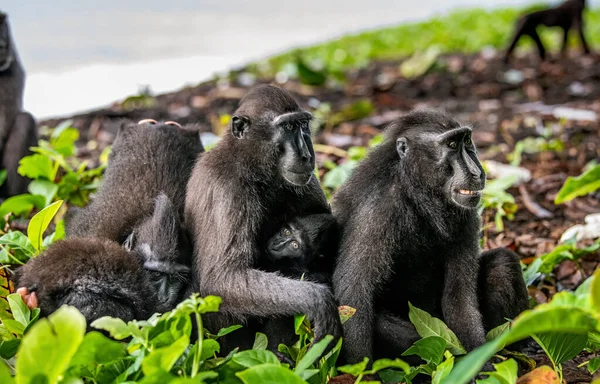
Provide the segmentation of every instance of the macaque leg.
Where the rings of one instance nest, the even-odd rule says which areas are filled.
[[[542,60],[545,60],[545,49],[541,40],[536,30],[534,29],[530,31],[529,30],[529,35],[533,40],[537,47],[539,55]]]

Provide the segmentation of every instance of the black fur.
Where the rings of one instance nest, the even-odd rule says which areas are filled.
[[[479,191],[484,187],[485,174],[477,158],[476,151],[470,140],[472,130],[461,125],[449,115],[436,111],[415,111],[396,120],[386,130],[385,139],[353,172],[349,180],[334,196],[333,209],[342,231],[339,253],[333,278],[334,290],[340,305],[348,305],[357,309],[356,313],[344,326],[344,355],[353,364],[366,356],[373,358],[397,356],[419,338],[408,319],[408,302],[445,321],[469,351],[485,342],[484,320],[478,305],[479,244],[480,219],[476,209],[480,193],[466,194],[459,190]],[[505,276],[491,278],[502,285],[493,289],[511,291],[504,297],[528,297],[521,277],[511,272]],[[510,307],[502,316],[510,316],[526,308],[521,300],[487,304],[493,313],[504,311],[504,303]],[[485,283],[479,289],[486,293],[488,288]],[[493,299],[485,293],[486,301]]]
[[[37,295],[42,316],[47,316],[64,304],[75,306],[85,317],[89,325],[92,321],[103,316],[112,316],[128,321],[135,319],[146,319],[152,314],[157,303],[157,299],[148,275],[144,270],[140,259],[127,251],[113,241],[91,237],[85,238],[74,237],[56,242],[39,256],[31,260],[17,271],[18,286],[26,287]]]
[[[0,136],[0,169],[4,169],[8,172],[6,180],[0,188],[0,199],[27,192],[29,180],[19,175],[17,171],[19,160],[23,157],[31,154],[29,147],[37,145],[38,135],[35,121],[29,113],[22,111],[23,93],[25,82],[25,73],[19,59],[15,43],[11,36],[10,28],[7,15],[0,12]]]
[[[537,25],[542,25],[552,27],[560,27],[563,31],[563,40],[561,53],[565,54],[567,50],[568,34],[572,27],[576,28],[585,54],[589,54],[590,50],[585,38],[583,28],[584,28],[583,13],[586,5],[584,0],[568,0],[556,7],[537,11],[522,16],[518,21],[515,27],[515,34],[505,55],[505,61],[508,61],[520,38],[524,35],[531,37],[537,47],[540,58],[545,59],[546,52],[542,42],[536,30]]]
[[[253,339],[256,326],[255,320],[291,316],[296,313],[305,313],[313,323],[317,339],[329,334],[340,337],[341,329],[337,307],[332,292],[327,285],[293,279],[258,269],[266,255],[267,241],[287,222],[298,216],[331,213],[325,196],[313,173],[315,161],[308,125],[310,114],[302,111],[288,92],[273,86],[259,86],[250,91],[242,100],[232,119],[231,133],[227,133],[217,145],[199,159],[188,184],[185,221],[193,237],[194,249],[192,282],[195,289],[202,295],[219,295],[223,300],[220,313],[207,318],[208,327],[215,332],[220,328],[238,323],[246,323],[248,332],[246,341],[238,340],[238,345],[249,348],[248,341]],[[236,331],[236,337],[243,338],[241,334]]]
[[[19,276],[18,285],[27,287],[29,291],[51,291],[58,289],[74,294],[83,293],[81,297],[65,299],[61,296],[38,294],[40,306],[54,308],[67,300],[81,310],[85,309],[88,322],[94,319],[93,314],[100,313],[100,308],[111,307],[110,291],[106,291],[107,303],[97,299],[102,296],[98,287],[105,286],[102,279],[111,281],[114,290],[120,290],[133,308],[125,309],[117,305],[111,315],[125,319],[157,312],[171,310],[189,291],[189,271],[191,263],[191,246],[186,231],[181,225],[185,188],[196,158],[203,150],[197,130],[162,124],[123,124],[113,146],[103,183],[90,204],[67,219],[67,239],[52,246],[35,260],[36,268],[26,268]],[[87,246],[89,262],[71,267],[80,258],[78,248],[87,241],[99,247]],[[111,265],[128,258],[136,272],[119,271]],[[42,270],[54,267],[58,262],[66,272],[56,275],[57,282]],[[64,260],[57,260],[55,247],[65,252]],[[95,269],[103,265],[107,272],[100,275]],[[143,279],[142,292],[138,286]],[[89,284],[90,292],[83,290]],[[54,298],[56,302],[43,302]],[[115,246],[123,249],[117,253]]]

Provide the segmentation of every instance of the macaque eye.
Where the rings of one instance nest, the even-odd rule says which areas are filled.
[[[472,143],[472,141],[470,137],[467,137],[464,142],[466,144],[464,145],[470,146]]]
[[[291,236],[291,232],[290,230],[286,228],[286,229],[283,230],[283,234],[288,237]]]
[[[298,242],[294,241],[293,240],[291,244],[294,249],[298,249],[299,247],[299,246]]]
[[[457,148],[457,144],[456,141],[453,141],[449,142],[448,146],[452,149],[456,149]]]
[[[289,132],[293,131],[294,128],[292,124],[287,123],[287,124],[284,125],[284,129]]]

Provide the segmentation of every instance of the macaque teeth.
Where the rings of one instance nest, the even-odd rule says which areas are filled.
[[[463,195],[479,195],[480,193],[480,191],[467,190],[461,189],[458,192]]]

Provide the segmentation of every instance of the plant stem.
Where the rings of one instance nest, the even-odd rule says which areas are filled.
[[[198,332],[198,339],[197,343],[198,347],[196,349],[192,366],[191,378],[194,378],[197,374],[199,370],[200,360],[202,354],[203,334],[203,325],[202,320],[200,314],[196,311],[195,316]]]

